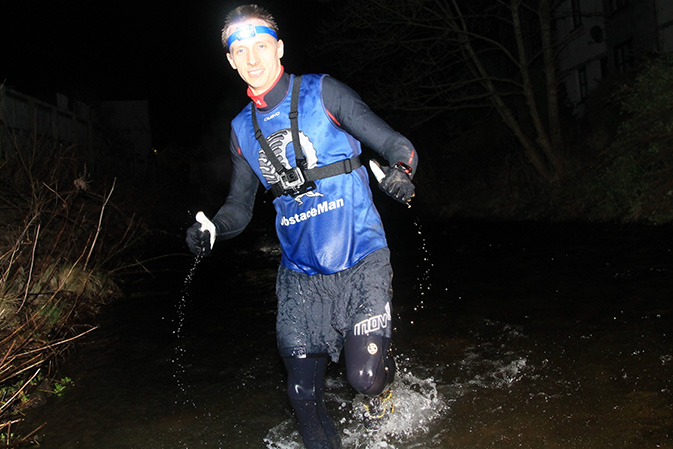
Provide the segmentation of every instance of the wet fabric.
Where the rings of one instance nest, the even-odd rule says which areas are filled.
[[[291,404],[295,412],[300,433],[307,449],[341,449],[341,443],[339,435],[333,421],[328,414],[324,402],[325,375],[328,361],[327,357],[323,356],[302,358],[292,357],[282,359],[288,372],[287,392]]]
[[[396,366],[390,350],[390,338],[372,334],[366,335],[354,335],[350,331],[345,340],[344,354],[347,377],[350,385],[360,393],[371,396],[380,394],[393,383]]]
[[[278,309],[276,329],[279,352],[282,357],[300,357],[312,354],[328,354],[333,361],[338,361],[346,335],[379,335],[390,338],[392,329],[392,271],[389,248],[384,248],[371,253],[351,268],[329,275],[316,274],[310,275],[280,266],[277,279],[276,290],[278,298]]]
[[[351,88],[330,76],[324,76],[322,80],[322,97],[319,101],[334,124],[385,159],[391,166],[398,162],[403,162],[411,167],[413,177],[418,161],[418,156],[411,142],[399,133],[395,131],[373,112]],[[250,221],[260,180],[255,172],[242,153],[240,139],[233,127],[230,137],[230,147],[232,162],[232,175],[229,193],[225,203],[211,220],[216,225],[217,241],[233,238],[241,233]],[[284,72],[276,85],[263,97],[268,107],[259,109],[265,113],[277,107],[288,95],[291,76]],[[289,215],[285,217],[288,221],[295,216]],[[341,203],[333,203],[335,207]],[[358,229],[352,229],[355,234]]]
[[[276,230],[282,249],[282,265],[294,270],[314,274],[332,274],[351,267],[368,254],[387,245],[381,218],[374,205],[366,168],[362,166],[350,172],[315,181],[315,189],[294,197],[285,195],[275,198],[273,202],[276,212]],[[322,168],[341,161],[359,156],[361,152],[360,143],[331,120],[321,100],[324,75],[307,74],[302,76],[298,100],[298,139],[308,170]],[[286,170],[297,165],[290,119],[292,96],[288,93],[283,100],[272,109],[258,111],[256,115],[259,128],[268,143],[269,150]],[[252,102],[232,122],[232,129],[238,137],[240,151],[266,189],[279,182],[279,174],[266,152],[261,150],[252,120]],[[293,75],[291,84],[297,82]]]

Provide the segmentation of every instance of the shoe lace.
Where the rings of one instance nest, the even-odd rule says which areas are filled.
[[[393,392],[392,394],[392,389],[388,389],[379,395],[370,399],[369,404],[365,403],[366,414],[369,419],[380,419],[389,413],[393,413],[395,408],[394,402],[392,400]]]

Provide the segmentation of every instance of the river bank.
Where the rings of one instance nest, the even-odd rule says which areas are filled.
[[[410,214],[387,226],[395,271],[395,345],[400,375],[396,387],[399,400],[394,420],[376,438],[364,433],[351,402],[359,400],[345,381],[342,366],[333,363],[329,370],[327,404],[335,416],[347,447],[363,449],[387,448],[522,448],[557,447],[581,449],[609,446],[630,449],[673,446],[670,411],[673,344],[670,333],[673,317],[670,301],[673,239],[669,230],[614,226],[462,221],[415,224]],[[197,265],[187,290],[184,283],[193,261],[175,259],[172,270],[107,309],[100,317],[100,329],[84,338],[59,372],[77,379],[75,389],[35,412],[24,424],[30,428],[47,423],[37,434],[43,445],[52,449],[99,448],[185,449],[194,447],[292,449],[302,448],[285,395],[285,374],[274,344],[274,281],[278,260],[277,247],[249,234],[247,244],[227,243]]]

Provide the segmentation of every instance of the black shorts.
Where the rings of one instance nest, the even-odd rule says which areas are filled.
[[[382,248],[368,255],[351,268],[329,275],[316,274],[311,275],[291,270],[283,266],[279,268],[276,289],[278,300],[278,310],[276,332],[280,355],[284,357],[318,354],[328,354],[334,362],[338,361],[344,338],[350,331],[356,335],[380,335],[390,338],[392,329],[392,271],[389,248]]]

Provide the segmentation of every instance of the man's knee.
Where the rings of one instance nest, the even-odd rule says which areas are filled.
[[[321,398],[324,387],[324,375],[327,363],[327,356],[301,358],[293,357],[283,358],[288,372],[287,393],[290,399],[294,401],[316,401]]]
[[[287,394],[290,400],[295,401],[305,401],[310,402],[318,400],[315,389],[311,388],[304,384],[288,380],[287,387]]]
[[[359,336],[351,335],[346,340],[346,352],[347,378],[352,387],[361,393],[368,395],[377,395],[383,392],[393,381],[395,370],[395,363],[389,352],[390,339],[380,336]]]
[[[393,381],[395,369],[395,364],[391,357],[380,365],[376,372],[365,370],[359,370],[355,369],[348,372],[348,378],[350,385],[359,392],[369,396],[374,396],[382,393]]]

